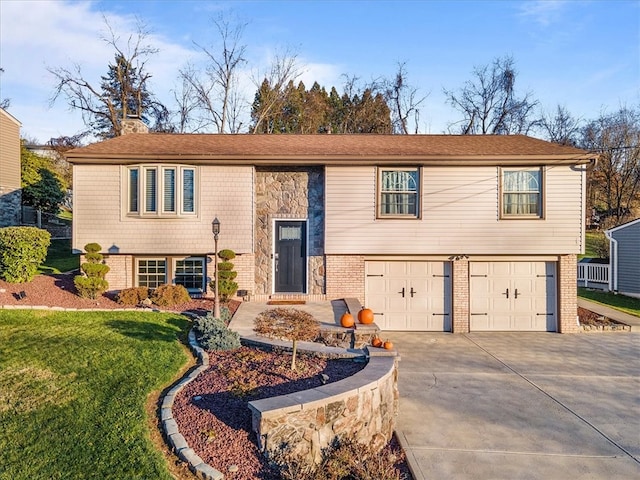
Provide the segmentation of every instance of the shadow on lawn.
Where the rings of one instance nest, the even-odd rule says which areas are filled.
[[[172,318],[166,321],[171,326],[136,320],[129,320],[119,319],[111,320],[106,323],[109,328],[125,336],[139,340],[173,342],[177,340],[181,340],[189,325],[189,320],[177,318]]]

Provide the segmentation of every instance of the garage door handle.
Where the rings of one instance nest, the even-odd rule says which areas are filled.
[[[515,289],[515,299],[519,298],[518,297],[518,291],[519,290]]]
[[[405,288],[403,287],[401,291],[397,293],[400,293],[404,299],[405,295]]]
[[[411,287],[410,294],[411,294],[411,298],[413,298],[414,294],[418,292],[414,291],[413,287]]]
[[[505,294],[507,299],[509,298],[509,289],[507,288],[504,294]]]

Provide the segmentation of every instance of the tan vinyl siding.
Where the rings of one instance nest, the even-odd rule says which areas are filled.
[[[249,167],[227,167],[205,166],[199,168],[196,196],[197,216],[170,218],[144,218],[128,217],[125,211],[127,200],[124,167],[117,165],[74,165],[74,221],[73,248],[80,249],[89,242],[98,242],[106,252],[111,248],[113,253],[130,254],[201,254],[213,251],[213,236],[211,232],[211,222],[216,215],[221,222],[221,232],[219,238],[219,249],[229,248],[239,254],[252,252],[253,236],[253,169]]]
[[[21,184],[20,149],[20,124],[5,112],[3,110],[0,114],[0,186],[4,194],[20,188]]]
[[[544,219],[499,219],[499,169],[495,167],[423,167],[421,183],[421,219],[376,219],[376,167],[326,167],[326,254],[433,254],[538,255],[579,253],[582,247],[583,171],[567,166],[545,168],[544,205]]]

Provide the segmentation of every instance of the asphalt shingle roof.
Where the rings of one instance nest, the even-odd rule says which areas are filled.
[[[521,135],[287,135],[211,134],[169,134],[139,133],[125,135],[72,150],[66,153],[69,160],[76,163],[85,160],[112,160],[161,159],[214,161],[219,160],[253,163],[289,163],[343,163],[351,161],[359,164],[368,161],[419,161],[456,159],[462,161],[508,158],[513,160],[522,159],[560,159],[584,161],[595,156],[576,148],[560,145]]]

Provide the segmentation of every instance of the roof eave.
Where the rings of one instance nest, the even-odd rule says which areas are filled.
[[[465,155],[458,156],[446,155],[442,156],[434,155],[400,155],[396,156],[382,155],[363,156],[345,155],[233,155],[161,154],[157,155],[151,154],[87,154],[75,155],[66,155],[69,162],[75,164],[127,164],[145,162],[175,162],[180,163],[187,162],[222,165],[259,165],[263,166],[278,165],[400,165],[447,166],[486,165],[496,166],[553,164],[558,165],[574,165],[590,163],[595,157],[593,154],[563,155],[480,155],[473,156]]]

